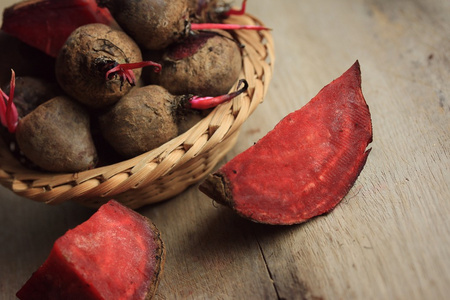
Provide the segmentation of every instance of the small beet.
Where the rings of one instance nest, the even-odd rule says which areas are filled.
[[[3,19],[2,30],[18,38],[24,42],[44,52],[53,57],[56,57],[62,46],[71,32],[80,26],[92,23],[101,23],[113,26],[114,22],[108,11],[97,6],[95,0],[60,0],[56,1],[48,0],[28,0],[26,1],[21,1],[5,9],[3,15]]]
[[[155,225],[147,218],[113,200],[100,207],[98,211],[88,220],[57,239],[47,259],[17,293],[17,297],[22,300],[29,300],[43,299],[47,300],[110,299],[151,299],[155,294],[163,268],[165,257],[165,248],[159,232]]]
[[[56,82],[47,80],[42,78],[27,76],[22,77],[17,77],[13,82],[14,88],[13,95],[14,99],[13,100],[17,113],[17,120],[13,121],[13,123],[17,124],[19,119],[24,117],[35,109],[41,104],[57,96],[63,94]],[[1,130],[1,134],[5,142],[16,156],[20,158],[24,158],[16,146],[16,141],[14,133],[14,127],[8,126],[6,120],[7,111],[4,111],[5,115],[1,117],[5,120],[5,126],[4,130]],[[9,103],[9,96],[11,93],[11,82],[2,89],[0,91],[5,93],[8,98]],[[0,109],[1,112],[4,109]]]
[[[145,49],[154,50],[162,49],[186,35],[186,24],[189,15],[188,11],[187,0],[97,0],[99,7],[107,7],[110,11],[114,18],[123,29],[128,34],[140,45]]]
[[[131,157],[146,152],[163,144],[178,135],[176,116],[174,112],[175,97],[162,87],[155,85],[150,85],[134,89],[126,95],[117,103],[99,117],[100,130],[107,141],[117,152],[126,157]]]
[[[184,0],[97,0],[99,7],[107,7],[119,25],[143,48],[149,50],[160,50],[186,37],[193,32],[204,29],[224,29],[235,30],[239,29],[254,30],[266,30],[267,28],[260,26],[234,24],[200,23],[191,22],[190,18],[196,6],[192,1]],[[203,4],[199,4],[201,8]]]
[[[65,96],[59,96],[47,101],[39,106],[23,118],[19,120],[15,134],[18,146],[26,157],[42,169],[53,172],[77,172],[92,168],[96,165],[98,159],[96,149],[90,131],[90,118],[88,112],[77,102]]]
[[[116,102],[133,87],[129,84],[124,84],[124,79],[116,76],[108,79],[107,72],[121,64],[137,63],[142,61],[142,55],[140,50],[136,43],[127,35],[123,31],[115,30],[108,26],[103,24],[88,24],[78,28],[71,34],[62,48],[56,60],[56,77],[62,89],[70,96],[82,103],[92,108],[102,108],[110,105]],[[142,70],[139,68],[132,71],[134,78],[139,79]]]
[[[302,223],[314,217],[328,212],[334,208],[350,190],[365,164],[369,151],[367,147],[372,140],[372,125],[369,109],[362,94],[359,62],[357,62],[340,77],[325,87],[303,108],[288,115],[271,131],[254,145],[234,158],[208,177],[200,186],[200,190],[218,202],[230,207],[240,215],[256,222],[283,225]]]
[[[42,78],[27,76],[22,77],[18,77],[15,79],[15,83],[14,102],[17,108],[19,118],[22,118],[39,106],[41,104],[57,96],[63,94],[56,82],[50,81]],[[8,85],[3,89],[6,94],[10,94],[10,85]]]
[[[220,22],[224,17],[224,12],[229,11],[230,7],[229,3],[225,3],[224,1],[214,0],[189,0],[188,3],[191,19],[195,21],[200,23],[207,22]]]
[[[189,94],[215,96],[227,93],[236,82],[240,73],[242,66],[241,52],[237,43],[227,31],[202,31],[168,47],[163,55],[161,64],[162,68],[161,72],[156,73],[150,72],[150,82],[163,86],[171,93],[175,95]]]
[[[189,9],[191,14],[191,18],[194,22],[201,23],[209,22],[216,23],[220,23],[230,15],[239,15],[244,13],[246,8],[246,0],[243,0],[242,4],[242,8],[238,10],[233,9],[230,4],[230,1],[212,0],[188,0]]]

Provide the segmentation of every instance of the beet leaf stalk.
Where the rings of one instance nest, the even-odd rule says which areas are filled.
[[[106,72],[106,79],[108,80],[113,79],[114,75],[118,75],[121,79],[122,83],[126,81],[131,85],[135,86],[136,82],[136,78],[132,70],[149,66],[153,66],[156,73],[160,72],[162,68],[160,64],[150,61],[142,61],[144,62],[130,63],[126,63],[122,64],[114,63],[112,64],[112,68]]]
[[[241,79],[238,84],[236,91],[231,93],[214,97],[204,97],[194,96],[189,99],[190,108],[202,110],[211,108],[215,107],[220,104],[228,101],[236,97],[248,89],[248,84],[245,79]],[[243,85],[245,85],[241,88],[239,88]]]
[[[246,0],[243,0],[241,8],[238,10],[233,8],[229,10],[224,13],[226,16],[237,15],[241,15],[245,14],[246,10]]]
[[[253,25],[249,25],[231,24],[216,23],[191,23],[187,26],[191,26],[189,31],[203,30],[212,29],[233,30],[269,30],[271,29],[264,26]]]
[[[188,24],[189,31],[202,30],[211,29],[234,30],[271,30],[268,28],[263,26],[253,25],[228,24],[218,23],[205,23],[192,23]],[[232,9],[234,8],[228,10],[223,13],[225,16],[238,15],[244,15],[246,11],[246,0],[244,0],[240,9]]]
[[[0,101],[0,120],[2,125],[7,128],[10,133],[15,133],[19,119],[17,109],[13,101],[14,97],[15,83],[15,72],[11,69],[12,72],[10,84],[10,92],[9,96],[0,89],[0,94],[2,98]]]

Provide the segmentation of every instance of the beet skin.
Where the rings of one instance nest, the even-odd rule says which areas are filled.
[[[70,96],[87,106],[93,108],[104,108],[116,102],[132,89],[132,85],[123,82],[119,76],[114,76],[114,78],[106,79],[106,73],[117,64],[135,63],[142,61],[142,54],[137,44],[127,35],[123,31],[115,30],[108,26],[100,23],[95,23],[82,26],[73,31],[62,48],[56,60],[55,71],[57,80],[62,89]],[[137,80],[139,80],[142,69],[134,69],[133,71]]]
[[[176,117],[177,106],[175,97],[162,87],[155,85],[149,85],[140,88],[136,88],[126,95],[119,101],[105,112],[99,116],[100,129],[103,136],[108,143],[120,154],[126,157],[132,157],[151,150],[160,146],[178,135],[178,129]]]
[[[189,15],[187,0],[157,0],[97,0],[98,6],[108,8],[114,18],[124,31],[129,35],[142,47],[146,49],[153,50],[163,49],[172,43],[182,38],[186,35],[186,27]]]
[[[190,36],[183,40],[168,47],[164,52],[161,63],[162,67],[161,73],[149,72],[151,82],[165,87],[170,93],[175,95],[192,94],[199,96],[216,96],[228,93],[237,80],[239,76],[242,66],[242,61],[241,52],[237,43],[227,31],[204,31],[194,35]]]
[[[372,127],[370,113],[362,93],[359,62],[357,62],[340,77],[325,87],[309,103],[299,110],[288,115],[271,131],[254,145],[234,158],[205,180],[200,186],[200,190],[220,203],[228,206],[244,217],[261,223],[287,225],[304,222],[316,216],[329,212],[341,201],[353,185],[365,164],[369,151],[367,147],[372,140]]]
[[[75,101],[65,96],[58,96],[45,102],[17,122],[16,139],[20,149],[27,158],[46,171],[57,172],[76,172],[86,170],[95,167],[98,160],[97,152],[90,131],[90,117],[85,108]]]

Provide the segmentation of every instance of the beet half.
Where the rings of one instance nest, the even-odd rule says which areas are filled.
[[[361,90],[361,74],[358,60],[348,71],[325,87],[304,107],[288,115],[271,131],[254,145],[234,158],[208,177],[199,187],[200,190],[218,202],[230,207],[240,215],[255,222],[279,225],[287,225],[301,223],[330,211],[343,199],[353,185],[365,164],[370,150],[366,149],[372,140],[372,126],[370,113]]]
[[[3,13],[3,19],[2,30],[16,37],[27,44],[40,50],[53,57],[56,57],[64,43],[73,30],[83,25],[93,23],[100,23],[110,25],[116,25],[108,10],[99,8],[94,0],[66,0],[62,1],[40,0],[27,0],[25,1],[20,1],[5,9]]]
[[[153,297],[157,288],[165,257],[165,249],[158,230],[150,220],[113,200],[102,206],[89,220],[69,231],[56,241],[48,258],[17,293],[18,299],[49,299],[149,299]]]

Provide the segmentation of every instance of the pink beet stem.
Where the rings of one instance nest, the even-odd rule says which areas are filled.
[[[246,0],[243,0],[242,4],[241,9],[237,10],[235,9],[231,9],[225,13],[226,16],[235,15],[241,15],[245,14],[246,8]]]
[[[191,108],[196,109],[202,110],[211,108],[215,107],[220,104],[228,101],[234,98],[242,93],[247,90],[248,86],[247,80],[243,79],[239,81],[238,86],[236,91],[225,95],[215,96],[217,97],[204,97],[194,96],[189,100],[190,106]],[[240,89],[238,88],[244,83],[244,87]]]
[[[253,25],[246,25],[232,24],[212,23],[192,23],[191,26],[191,30],[195,31],[196,30],[218,29],[227,30],[239,30],[243,29],[248,30],[271,30],[268,28],[263,26]]]
[[[120,76],[122,81],[128,81],[131,85],[135,85],[136,79],[134,74],[133,69],[142,68],[142,67],[151,66],[155,67],[155,72],[160,72],[162,68],[163,67],[159,64],[151,61],[144,61],[142,62],[122,64],[119,64],[116,66],[107,71],[106,75],[106,79],[110,79],[110,76],[116,72],[118,76]]]
[[[7,103],[9,98],[8,95],[5,94],[3,90],[0,89],[0,93],[2,98],[0,101],[0,118],[1,124],[5,127],[7,127],[6,114],[7,107],[6,104]]]
[[[0,99],[0,114],[1,124],[5,127],[7,127],[10,133],[14,133],[16,130],[18,122],[18,114],[17,109],[14,103],[13,104],[15,85],[15,72],[11,69],[12,73],[10,85],[10,96],[6,95],[0,88],[0,93],[2,97],[2,102]]]

